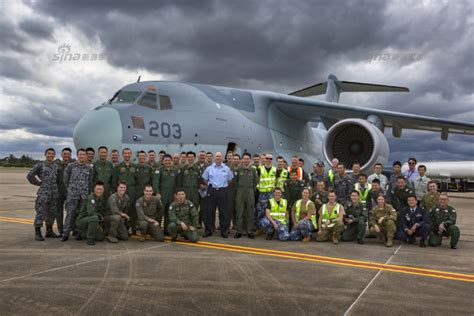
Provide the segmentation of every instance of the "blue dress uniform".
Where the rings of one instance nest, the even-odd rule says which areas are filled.
[[[223,163],[218,166],[214,163],[206,169],[201,177],[208,183],[208,189],[207,193],[208,201],[208,207],[205,222],[205,237],[212,235],[215,223],[215,214],[216,206],[219,210],[219,221],[221,234],[223,237],[227,237],[228,225],[228,221],[227,217],[228,213],[228,197],[227,188],[229,183],[233,178],[233,172]]]
[[[412,208],[408,207],[404,208],[400,213],[398,226],[397,239],[406,242],[411,239],[412,242],[415,237],[421,237],[425,242],[430,234],[431,229],[431,225],[428,216],[428,212],[424,208],[418,207]],[[406,232],[406,230],[411,228],[415,223],[418,226],[415,232],[410,237]]]

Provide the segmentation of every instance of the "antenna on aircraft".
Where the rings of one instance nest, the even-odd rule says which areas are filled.
[[[137,83],[140,82],[141,76],[140,74],[137,80]]]

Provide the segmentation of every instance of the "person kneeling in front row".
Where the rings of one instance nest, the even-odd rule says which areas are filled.
[[[176,241],[179,233],[188,240],[192,242],[196,242],[200,239],[196,229],[198,222],[198,213],[194,204],[190,201],[186,199],[186,195],[184,189],[178,189],[175,194],[175,201],[171,203],[169,210],[169,216],[170,222],[168,226],[168,230],[172,238],[172,241]]]
[[[146,185],[144,189],[144,195],[137,200],[135,205],[136,209],[139,231],[138,229],[137,233],[139,237],[139,241],[144,242],[145,240],[146,234],[151,234],[155,241],[164,241],[164,235],[160,227],[160,222],[163,215],[163,208],[160,200],[155,196],[153,196],[153,187],[150,185]]]

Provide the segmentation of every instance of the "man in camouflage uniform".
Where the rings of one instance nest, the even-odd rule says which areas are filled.
[[[199,204],[199,194],[198,192],[200,184],[200,177],[201,177],[199,168],[195,162],[195,152],[189,151],[186,156],[187,164],[180,171],[177,183],[177,187],[183,188],[186,195],[186,199],[190,201],[197,207]]]
[[[169,214],[170,222],[168,228],[172,241],[176,241],[178,234],[181,234],[183,237],[192,242],[196,242],[199,240],[199,236],[197,232],[196,227],[198,223],[198,213],[194,204],[194,203],[186,199],[186,195],[184,189],[178,189],[176,193],[176,198],[174,202],[170,204],[169,210]]]
[[[310,185],[313,192],[316,190],[317,184],[318,182],[323,181],[325,186],[327,185],[327,176],[324,171],[324,162],[320,161],[313,164],[313,171],[310,175]]]
[[[451,236],[450,245],[451,249],[457,249],[457,244],[459,240],[460,236],[460,231],[456,224],[456,211],[454,207],[448,205],[449,199],[446,193],[442,193],[439,197],[439,205],[436,206],[429,211],[429,215],[431,219],[432,225],[432,232],[429,238],[428,244],[433,247],[442,245],[442,236]]]
[[[386,239],[386,247],[393,247],[393,238],[396,231],[397,212],[390,204],[386,204],[384,196],[381,195],[377,197],[377,205],[372,209],[370,219],[369,221],[370,231],[375,234],[378,238],[378,243],[383,243]]]
[[[343,220],[346,227],[342,234],[341,239],[343,241],[352,241],[356,239],[359,244],[364,244],[364,238],[366,231],[368,215],[368,211],[365,205],[360,202],[359,195],[357,191],[353,191],[350,197],[351,201],[346,204],[345,210],[345,214]]]
[[[58,187],[58,177],[59,169],[58,165],[54,163],[55,151],[52,147],[45,150],[45,161],[38,163],[31,169],[27,175],[27,178],[30,183],[39,187],[35,204],[36,215],[34,220],[35,234],[35,240],[40,241],[44,241],[41,230],[44,221],[46,224],[46,237],[58,238],[59,236],[53,232],[52,227],[56,212],[56,205],[59,194]]]
[[[70,232],[74,230],[75,217],[85,202],[89,194],[89,190],[92,180],[92,166],[87,161],[85,149],[80,148],[77,152],[77,161],[68,165],[64,172],[64,183],[67,188],[66,211],[66,215],[62,237],[61,241],[67,241],[69,237]],[[80,234],[76,234],[76,239],[81,239]]]
[[[138,151],[138,162],[136,165],[136,189],[135,187],[136,199],[142,196],[146,185],[151,185],[153,177],[154,171],[150,165],[146,163],[146,155],[145,151]]]
[[[316,221],[316,214],[317,210],[314,204],[310,199],[310,188],[304,188],[301,199],[297,200],[294,204],[291,209],[291,222],[293,222],[293,228],[290,233],[290,240],[294,241],[301,240],[304,242],[309,242],[312,237],[312,233],[316,231],[318,224]]]
[[[255,218],[255,207],[254,194],[258,181],[257,171],[253,168],[251,168],[250,163],[251,155],[248,153],[244,153],[242,157],[242,164],[236,171],[234,179],[237,192],[236,193],[236,220],[235,224],[236,232],[233,238],[238,238],[242,237],[243,225],[243,221],[245,218],[245,229],[247,233],[247,237],[254,240],[253,229]]]
[[[301,194],[303,190],[305,187],[305,182],[302,180],[298,180],[298,177],[297,170],[292,170],[289,174],[290,178],[285,182],[284,187],[284,197],[287,199],[289,208],[292,208],[294,203],[298,200],[301,199]]]
[[[107,209],[106,202],[103,196],[104,190],[104,184],[99,181],[94,184],[93,192],[88,196],[86,202],[82,206],[76,218],[76,225],[79,230],[81,235],[86,237],[88,245],[95,245],[95,241],[100,241],[104,239],[104,235],[101,228],[99,226],[99,222],[103,221],[106,210]]]
[[[115,193],[110,196],[107,201],[108,206],[108,210],[107,214],[104,219],[104,231],[106,234],[106,240],[112,243],[116,243],[120,240],[128,240],[129,238],[125,222],[130,219],[128,215],[129,210],[130,206],[130,198],[125,194],[126,190],[126,185],[125,181],[119,181],[117,188]]]
[[[412,189],[408,186],[407,187],[406,181],[404,176],[399,176],[397,179],[397,187],[396,187],[392,196],[392,206],[396,209],[398,214],[400,213],[402,209],[403,209],[409,206],[408,205],[407,199],[409,195],[414,195],[414,193]]]
[[[56,158],[55,163],[59,166],[58,175],[58,185],[59,193],[56,206],[57,208],[56,217],[56,221],[58,229],[60,235],[62,235],[63,230],[64,214],[64,204],[66,200],[67,196],[67,189],[64,183],[64,171],[65,169],[71,161],[71,152],[72,152],[70,148],[67,147],[62,149],[61,156],[62,160]]]
[[[113,177],[114,167],[112,163],[107,160],[108,154],[108,150],[106,146],[101,146],[98,150],[99,159],[93,162],[93,183],[100,181],[104,183],[104,198],[107,199],[110,195],[112,191],[113,187],[113,182],[112,184]]]
[[[316,187],[313,193],[312,192],[311,200],[314,202],[316,210],[316,221],[317,223],[319,218],[319,214],[318,210],[322,207],[322,205],[327,203],[328,201],[328,192],[326,189],[324,180],[323,180],[316,182]],[[316,231],[319,231],[319,227],[316,227]]]
[[[353,185],[351,177],[345,172],[345,168],[343,163],[338,163],[337,168],[338,173],[334,177],[333,184],[334,190],[337,196],[337,202],[341,204],[341,205],[345,205],[350,196],[353,189]]]
[[[132,153],[131,149],[127,148],[122,150],[123,161],[115,166],[113,180],[114,187],[117,187],[119,181],[125,181],[127,185],[127,189],[126,193],[130,200],[130,208],[129,213],[130,221],[127,222],[130,229],[133,234],[134,232],[137,218],[135,208],[136,195],[137,175],[137,168],[135,164],[131,161]]]
[[[173,202],[174,198],[174,192],[176,188],[178,179],[180,173],[180,169],[173,169],[171,165],[171,161],[172,157],[168,154],[165,154],[163,161],[163,165],[160,169],[156,170],[152,180],[154,192],[163,205],[164,211],[164,226],[165,234],[168,234],[167,230],[169,222],[169,205]],[[160,221],[161,224],[161,218]]]
[[[438,191],[437,183],[432,180],[428,182],[428,193],[424,194],[420,203],[421,207],[427,209],[425,210],[430,210],[432,209],[438,204],[439,200],[440,193]]]
[[[290,234],[287,223],[289,221],[288,210],[288,204],[286,199],[282,198],[282,190],[278,187],[274,189],[274,197],[271,197],[267,202],[265,206],[265,216],[259,220],[259,227],[265,232],[267,241],[273,239],[274,233],[277,232],[278,238],[281,241],[288,241],[290,238]]]
[[[139,241],[144,242],[146,234],[151,234],[155,241],[164,241],[164,235],[160,228],[161,220],[163,216],[163,209],[162,205],[160,201],[157,197],[153,195],[153,187],[150,185],[146,185],[144,191],[144,195],[136,201],[136,208],[138,220],[138,225],[139,229],[137,232],[139,237]]]

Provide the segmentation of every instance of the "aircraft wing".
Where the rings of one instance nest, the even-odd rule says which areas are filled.
[[[400,137],[402,129],[408,129],[434,131],[441,132],[441,139],[446,140],[449,133],[459,134],[474,135],[474,124],[466,122],[449,120],[440,118],[383,110],[331,102],[275,93],[266,96],[268,102],[289,116],[298,119],[321,122],[328,128],[338,121],[343,119],[352,118],[360,118],[365,119],[371,115],[375,115],[383,120],[385,127],[392,127],[394,137]]]

